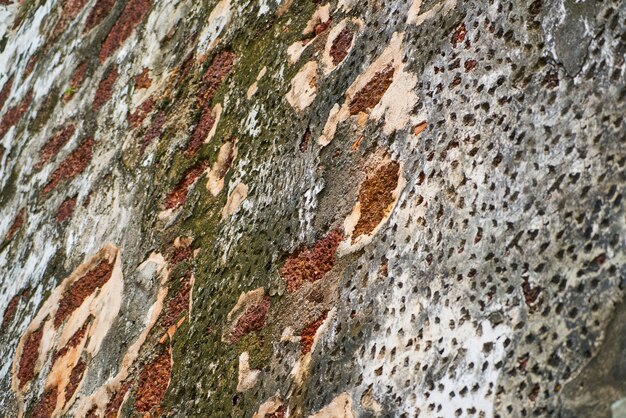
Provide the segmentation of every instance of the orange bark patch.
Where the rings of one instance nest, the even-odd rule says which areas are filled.
[[[112,398],[110,399],[105,408],[104,415],[105,418],[114,418],[118,416],[118,412],[124,400],[124,398],[130,386],[128,383],[124,383],[121,388],[117,390]]]
[[[40,169],[53,158],[64,145],[65,145],[75,132],[75,126],[71,124],[66,126],[53,135],[43,146],[39,153],[39,161],[33,166],[37,169]]]
[[[423,132],[428,126],[428,124],[425,120],[424,122],[421,122],[414,127],[413,130],[414,135],[416,135],[416,136]]]
[[[150,87],[152,83],[152,80],[149,74],[150,70],[149,68],[145,67],[143,67],[142,72],[133,77],[134,81],[136,90],[137,89],[146,89]]]
[[[237,321],[235,325],[230,332],[228,336],[229,342],[234,343],[238,342],[241,338],[252,331],[256,331],[264,327],[266,322],[266,318],[270,305],[270,299],[266,296],[256,305],[249,306]]]
[[[97,0],[87,19],[86,24],[85,30],[88,31],[102,22],[106,16],[108,16],[111,11],[117,0]]]
[[[65,402],[67,403],[75,393],[82,379],[86,366],[85,362],[81,359],[72,370],[70,376],[69,381],[65,389]]]
[[[169,352],[165,352],[160,355],[151,363],[144,367],[139,377],[138,387],[134,405],[137,411],[141,413],[146,413],[151,412],[154,408],[158,408],[164,396],[169,384],[171,369],[171,361]]]
[[[8,79],[8,80],[3,86],[1,90],[0,91],[0,110],[3,107],[9,95],[12,88],[14,78],[13,76]]]
[[[335,262],[335,253],[343,237],[340,231],[334,230],[325,237],[317,241],[312,247],[299,250],[289,256],[279,271],[281,278],[286,282],[288,292],[295,292],[305,281],[312,282],[322,279],[327,272],[331,270]]]
[[[121,45],[132,33],[136,26],[138,26],[149,12],[152,4],[150,0],[129,0],[124,7],[118,20],[112,28],[103,43],[99,55],[99,59],[102,64],[110,55],[118,49]]]
[[[11,127],[15,125],[27,111],[32,101],[33,97],[32,91],[29,91],[20,103],[8,109],[2,118],[0,122],[0,138],[4,137]]]
[[[82,144],[70,154],[52,174],[49,181],[43,189],[43,194],[46,195],[57,187],[60,182],[72,179],[84,171],[91,161],[94,142],[90,137],[89,139],[84,140]]]
[[[308,325],[301,331],[301,351],[302,355],[304,355],[311,351],[315,335],[318,329],[324,322],[327,316],[327,312],[324,312],[319,318]]]
[[[201,99],[206,102],[210,102],[218,89],[232,69],[236,58],[235,54],[229,51],[223,51],[216,55],[210,65],[205,72],[202,78],[202,83],[198,94]]]
[[[165,209],[173,209],[183,204],[187,197],[189,190],[195,182],[202,174],[206,169],[208,165],[208,161],[203,161],[188,169],[183,178],[171,192],[167,196],[165,200]]]
[[[95,111],[99,110],[105,103],[109,101],[112,95],[113,86],[119,75],[117,68],[118,67],[114,67],[105,73],[97,88],[93,103],[91,108]]]
[[[154,117],[150,126],[145,133],[143,137],[141,142],[141,146],[142,150],[152,143],[156,138],[160,137],[163,132],[163,128],[167,120],[167,116],[164,111],[160,111]]]
[[[33,418],[50,418],[56,407],[57,400],[58,394],[58,389],[59,388],[55,387],[46,391],[43,396],[35,406],[30,416]]]
[[[348,53],[354,35],[354,31],[347,27],[345,27],[336,37],[333,41],[330,50],[330,56],[332,57],[332,61],[333,65],[337,65],[344,60]]]
[[[390,65],[384,69],[376,73],[372,78],[354,97],[349,106],[350,114],[352,115],[369,110],[376,106],[393,81],[393,76],[396,70]]]
[[[60,302],[54,318],[54,325],[57,329],[67,317],[82,304],[84,300],[107,282],[111,276],[114,265],[106,260],[103,260],[69,288]]]
[[[11,226],[7,232],[5,236],[5,242],[10,240],[16,235],[19,230],[23,225],[25,220],[25,210],[23,207],[18,213],[15,218]]]
[[[154,100],[152,96],[150,96],[139,105],[133,113],[129,113],[128,118],[127,116],[128,121],[132,128],[135,128],[139,126],[153,109],[154,105]]]
[[[361,214],[353,233],[353,240],[361,235],[371,233],[384,217],[389,206],[394,201],[393,192],[397,186],[399,178],[399,165],[396,161],[392,161],[380,167],[369,177],[364,181],[360,189],[358,200],[361,206]]]
[[[39,349],[43,334],[43,329],[40,328],[30,334],[24,346],[20,359],[17,375],[19,382],[19,388],[22,389],[28,381],[29,381],[35,376],[35,364],[39,356]]]

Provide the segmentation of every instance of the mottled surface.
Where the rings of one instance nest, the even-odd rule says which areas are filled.
[[[518,417],[522,416],[609,417],[613,404],[626,396],[624,338],[626,133],[626,4],[617,0],[458,1],[454,0],[329,1],[257,0],[0,0],[0,357],[0,411],[7,416],[69,416],[330,417]]]

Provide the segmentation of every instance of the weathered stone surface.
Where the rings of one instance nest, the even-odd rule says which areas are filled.
[[[626,277],[624,187],[626,183],[626,6],[623,1],[403,0],[378,1],[256,0],[165,1],[139,0],[0,0],[0,358],[0,416],[26,416],[377,417],[429,417],[612,416],[626,396],[624,281]]]

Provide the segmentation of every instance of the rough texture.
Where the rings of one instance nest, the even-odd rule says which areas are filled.
[[[0,349],[0,414],[12,417],[48,416],[333,417],[608,417],[626,403],[624,336],[626,133],[626,5],[620,0],[475,0],[302,1],[282,0],[152,1],[148,0],[0,0]]]

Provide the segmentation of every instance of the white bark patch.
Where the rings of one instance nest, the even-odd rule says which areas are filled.
[[[211,12],[208,18],[209,24],[202,32],[199,38],[199,44],[198,51],[205,53],[211,50],[217,42],[219,36],[225,28],[230,22],[232,17],[231,4],[230,0],[221,0],[214,8]]]
[[[248,186],[243,183],[239,183],[234,189],[228,197],[227,201],[221,212],[222,219],[226,219],[237,211],[242,203],[246,199],[248,192]]]
[[[214,136],[216,132],[218,124],[220,120],[222,112],[222,105],[219,103],[217,103],[212,110],[212,114],[214,119],[214,122],[208,134],[204,141],[205,144],[210,142],[211,140]]]
[[[260,370],[251,370],[249,364],[249,356],[248,352],[243,352],[239,357],[238,382],[236,390],[241,393],[249,390],[257,384],[260,373]]]
[[[353,410],[352,403],[352,398],[346,391],[335,398],[333,400],[331,403],[319,411],[309,416],[309,418],[355,418],[356,416]]]
[[[254,94],[258,91],[258,83],[263,77],[266,73],[267,72],[267,68],[265,65],[260,71],[255,81],[248,89],[246,95],[247,99],[250,100]]]
[[[413,24],[417,26],[436,16],[446,16],[456,5],[458,0],[447,0],[438,3],[428,10],[421,13],[422,0],[414,0],[414,1],[408,11],[407,20],[407,24]]]
[[[56,406],[53,415],[64,413],[70,408],[72,402],[65,403],[65,390],[69,383],[72,370],[76,365],[83,354],[86,353],[86,358],[94,358],[98,353],[102,343],[119,313],[122,299],[123,283],[120,252],[114,245],[108,243],[96,254],[80,266],[52,292],[35,317],[20,340],[13,360],[12,381],[12,388],[18,400],[20,417],[24,414],[25,405],[24,401],[31,385],[27,383],[20,390],[18,374],[20,362],[26,343],[32,333],[42,328],[43,334],[38,350],[38,355],[34,370],[39,379],[45,381],[44,388],[57,387],[58,391]],[[55,317],[61,301],[74,284],[84,277],[103,260],[113,264],[111,275],[108,281],[86,298],[79,307],[72,312],[57,329],[54,324]],[[91,324],[86,327],[85,335],[76,346],[70,349],[53,363],[47,374],[43,367],[53,355],[67,345],[71,337],[91,320]],[[87,364],[83,377],[89,368]],[[75,392],[80,389],[80,384]]]
[[[346,58],[348,56],[354,45],[357,35],[357,29],[360,30],[364,24],[362,20],[354,18],[352,19],[345,19],[340,22],[330,30],[321,60],[323,67],[323,71],[324,75],[328,75],[342,64],[345,60],[345,58],[336,65],[333,63],[333,59],[330,53],[333,44],[338,35],[341,33],[346,26],[350,25],[355,27],[351,42],[347,50]]]
[[[286,95],[286,99],[291,106],[298,111],[302,111],[308,107],[314,100],[316,96],[317,86],[317,63],[314,61],[310,61],[305,64],[292,80],[290,90]]]
[[[169,270],[166,262],[163,256],[158,253],[152,253],[137,269],[137,273],[147,280],[152,280],[154,276],[159,278],[159,289],[155,301],[146,312],[146,319],[144,329],[135,341],[128,349],[120,365],[118,373],[89,395],[81,397],[76,407],[74,416],[84,416],[95,406],[97,412],[103,412],[109,400],[122,385],[129,375],[129,369],[137,358],[140,350],[157,320],[162,310],[164,301],[167,294],[167,281],[169,277]]]
[[[283,402],[279,395],[275,395],[266,401],[262,404],[260,406],[257,412],[253,416],[253,418],[265,418],[266,416],[275,414],[279,410],[282,405],[283,407]]]
[[[393,81],[378,103],[369,111],[369,115],[366,119],[361,115],[352,115],[361,127],[367,119],[377,121],[384,118],[383,131],[388,136],[395,131],[404,128],[409,123],[411,111],[417,103],[419,97],[413,92],[417,83],[417,77],[406,71],[402,59],[403,50],[402,46],[404,34],[395,32],[390,44],[374,62],[360,75],[346,91],[344,104],[340,107],[336,104],[330,113],[322,133],[317,142],[322,146],[328,145],[335,135],[338,124],[350,118],[350,104],[358,93],[372,80],[375,75],[390,66],[394,69]]]

